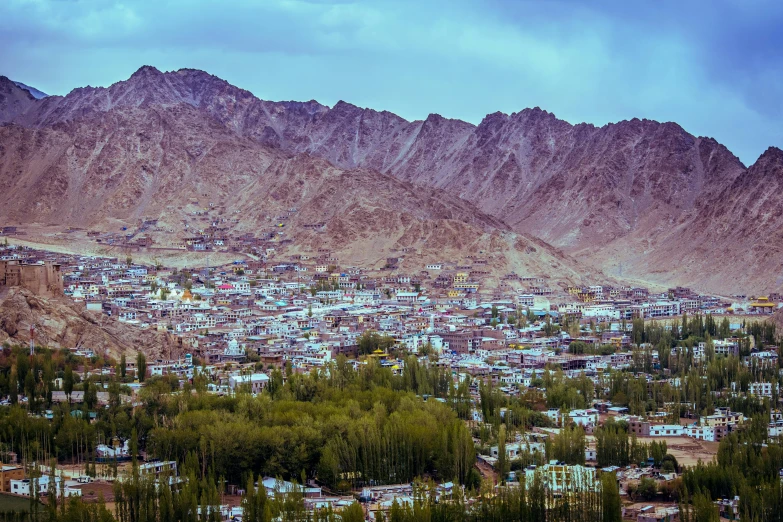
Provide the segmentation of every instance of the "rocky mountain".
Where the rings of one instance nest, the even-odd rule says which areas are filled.
[[[77,138],[66,150],[79,170],[89,149],[92,178],[77,180],[82,174],[69,177],[70,186],[115,186],[117,194],[133,194],[132,202],[148,200],[158,187],[148,179],[171,180],[168,175],[141,174],[151,158],[135,164],[129,175],[127,161],[106,160],[135,145],[142,152],[145,135],[151,144],[165,144],[157,158],[177,172],[173,179],[210,180],[205,186],[231,179],[231,187],[257,178],[268,166],[301,154],[322,159],[345,172],[362,172],[361,180],[391,174],[412,192],[429,191],[429,200],[448,204],[457,221],[536,237],[617,276],[654,282],[687,284],[714,291],[763,291],[780,287],[778,257],[769,252],[770,262],[753,253],[757,238],[776,234],[774,217],[744,223],[735,205],[745,204],[767,185],[753,187],[751,181],[774,169],[761,160],[748,170],[729,150],[711,138],[693,136],[676,124],[634,119],[600,127],[565,122],[538,108],[489,115],[478,125],[434,115],[412,123],[389,112],[363,109],[342,101],[331,108],[315,102],[269,102],[204,72],[188,69],[164,73],[146,65],[126,80],[105,88],[79,88],[64,97],[53,96],[0,112],[0,118],[23,128],[15,132],[16,152],[0,157],[0,173],[26,168],[33,156],[39,165],[34,172],[63,170],[63,161],[41,162],[36,152],[41,141]],[[721,258],[727,247],[748,262],[723,278],[727,265]],[[725,234],[710,231],[708,241],[694,236],[696,230],[741,229],[749,225],[752,229],[728,239]],[[157,121],[162,132],[133,134],[132,129],[153,125]],[[116,196],[98,200],[116,215]],[[413,208],[422,213],[421,202],[399,197]],[[24,214],[19,202],[10,209],[17,217]],[[216,176],[231,164],[232,176]],[[176,159],[163,150],[179,150]],[[425,218],[443,214],[443,208]],[[156,205],[167,199],[155,196]],[[764,199],[769,206],[776,195]],[[129,193],[127,183],[137,188]],[[81,212],[70,212],[75,220]]]
[[[31,87],[23,83],[18,81],[12,82],[17,86],[24,90],[28,91],[35,99],[42,99],[48,96],[47,94],[33,87]]]
[[[89,312],[64,299],[49,299],[37,296],[19,286],[4,290],[0,295],[0,342],[27,345],[30,339],[30,325],[35,324],[36,343],[57,348],[87,347],[102,355],[107,354],[117,360],[124,352],[130,360],[139,351],[143,351],[148,357],[155,358],[161,356],[178,355],[179,346],[173,337],[165,333],[152,330],[143,330],[117,321],[103,314]]]
[[[29,91],[21,88],[15,83],[4,76],[0,76],[0,122],[13,120],[17,116],[23,113],[27,110],[34,104],[35,98]]]
[[[188,234],[182,224],[206,206],[219,208],[221,222],[235,234],[276,230],[277,217],[295,209],[278,239],[292,239],[286,250],[313,254],[324,247],[336,253],[342,262],[380,267],[389,256],[418,258],[404,269],[420,270],[423,260],[463,259],[473,255],[491,260],[493,269],[547,275],[575,283],[592,272],[558,250],[533,237],[512,231],[503,221],[479,211],[472,203],[434,187],[418,186],[394,176],[363,167],[345,169],[310,154],[284,150],[239,130],[227,120],[214,117],[221,94],[200,88],[191,80],[204,74],[186,70],[173,76],[144,67],[129,80],[104,89],[80,88],[64,97],[50,96],[0,126],[0,200],[3,218],[10,223],[72,226],[114,231],[138,224],[143,217],[159,219],[155,240],[161,246],[172,246]],[[214,83],[235,89],[216,79]]]
[[[783,308],[776,311],[772,316],[771,320],[776,326],[776,330],[778,333],[778,335],[783,335],[779,332],[783,332]]]

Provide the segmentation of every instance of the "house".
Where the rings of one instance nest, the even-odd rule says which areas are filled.
[[[250,375],[237,375],[229,377],[229,386],[231,390],[236,390],[237,387],[249,384],[251,393],[260,393],[267,385],[269,381],[269,377],[263,373],[254,373]]]
[[[749,384],[749,388],[748,390],[749,394],[754,396],[771,398],[779,393],[779,383],[759,382],[754,382]]]
[[[719,509],[719,515],[721,519],[726,519],[732,521],[740,519],[739,512],[739,503],[740,497],[735,495],[733,499],[720,499],[715,502]]]
[[[303,493],[305,498],[319,498],[323,495],[320,487],[305,487],[283,480],[271,477],[264,477],[261,484],[258,484],[259,487],[264,487],[268,496],[272,498],[276,493],[285,496],[296,491],[298,488]]]
[[[577,425],[584,426],[592,425],[593,426],[597,425],[599,412],[595,409],[587,409],[585,410],[573,410],[568,413],[569,421]]]
[[[545,412],[546,416],[550,418],[555,426],[561,426],[561,413],[559,409],[555,408],[551,408]]]
[[[167,474],[174,478],[177,474],[177,463],[174,461],[154,461],[150,462],[144,462],[138,466],[139,474],[142,476],[153,475],[156,479],[160,478],[161,474]]]
[[[62,480],[60,477],[54,477],[54,481],[52,484],[50,476],[46,475],[41,477],[30,479],[10,479],[10,493],[17,495],[26,496],[36,495],[40,496],[47,495],[52,487],[58,496],[63,496],[67,497],[74,496],[81,496],[81,490],[78,486],[78,482],[74,481],[67,481],[61,484]]]
[[[578,491],[593,490],[595,487],[595,469],[579,465],[567,465],[554,460],[543,466],[529,466],[525,472],[528,483],[532,483],[537,475],[541,477],[544,487],[554,493],[559,493],[571,491]]]
[[[418,297],[418,292],[401,292],[396,292],[395,299],[396,301],[402,303],[413,303]]]
[[[685,428],[684,433],[685,435],[698,440],[703,440],[711,442],[718,442],[729,433],[729,426],[690,426]]]
[[[680,518],[678,507],[655,508],[654,506],[649,506],[642,509],[637,518],[637,522],[679,522]]]
[[[588,462],[593,462],[597,461],[597,450],[596,448],[586,447],[585,450],[585,461]]]
[[[5,465],[0,466],[0,491],[5,492],[10,492],[11,486],[11,480],[20,480],[24,479],[24,470],[21,466]]]
[[[718,408],[713,415],[701,416],[700,421],[700,425],[711,426],[731,426],[742,423],[744,420],[744,415],[741,413],[728,411],[728,408]]]
[[[677,436],[681,436],[685,434],[685,427],[678,425],[656,424],[651,424],[649,428],[649,434],[651,437],[662,436],[660,437]]]
[[[739,354],[739,342],[729,339],[724,340],[713,340],[712,343],[715,355],[732,356],[737,357]],[[707,342],[699,342],[698,347],[700,353],[704,354],[707,347]]]

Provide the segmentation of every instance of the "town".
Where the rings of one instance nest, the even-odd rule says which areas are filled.
[[[781,295],[709,297],[678,286],[659,293],[640,287],[551,285],[546,275],[507,274],[497,288],[483,288],[483,261],[473,258],[470,264],[429,263],[413,274],[400,273],[392,257],[380,271],[343,266],[328,252],[281,261],[272,255],[190,270],[145,265],[126,259],[61,254],[7,244],[0,252],[0,286],[17,287],[42,297],[64,299],[89,312],[110,317],[135,329],[162,331],[177,339],[169,353],[147,361],[143,354],[117,362],[99,346],[57,346],[82,362],[76,370],[98,384],[91,402],[89,390],[63,392],[63,377],[56,378],[46,403],[108,408],[114,402],[136,408],[143,404],[144,388],[156,379],[168,379],[174,390],[199,384],[212,396],[261,395],[299,376],[332,375],[337,364],[359,371],[369,363],[408,383],[426,368],[447,380],[446,384],[410,387],[422,400],[449,403],[471,431],[480,483],[498,488],[541,476],[548,492],[559,495],[576,487],[595,488],[597,473],[612,473],[617,479],[624,518],[646,522],[679,520],[678,495],[684,469],[714,461],[721,441],[750,428],[750,417],[764,405],[768,416],[763,439],[773,441],[783,434],[783,415],[778,407],[780,375],[776,329],[764,320],[781,307]],[[94,454],[50,471],[8,450],[1,480],[4,491],[27,497],[50,488],[62,495],[84,496],[129,471],[128,462],[139,453],[130,449],[128,440],[90,441]],[[357,499],[363,502],[362,518],[377,520],[398,504],[415,502],[417,485],[409,482],[326,480],[320,472],[291,483],[273,475],[262,478],[269,497],[297,491],[308,511],[345,509]],[[139,472],[178,481],[177,460],[155,460],[150,451]],[[435,485],[432,493],[447,500],[473,479],[466,474],[461,486],[448,479]],[[740,495],[729,495],[715,504],[726,519],[738,518]],[[220,503],[221,518],[242,518],[242,502]],[[694,387],[719,362],[740,365]],[[110,381],[121,376],[125,393],[110,392]],[[239,498],[248,488],[234,482],[228,498]],[[4,404],[36,401],[34,396],[6,397]],[[53,407],[28,414],[53,419]],[[112,488],[102,487],[106,496],[114,496]]]

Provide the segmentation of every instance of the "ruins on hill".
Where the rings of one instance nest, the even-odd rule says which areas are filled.
[[[20,286],[27,289],[37,295],[51,297],[63,295],[64,286],[60,263],[42,262],[32,264],[22,263],[16,260],[0,260],[0,286]]]

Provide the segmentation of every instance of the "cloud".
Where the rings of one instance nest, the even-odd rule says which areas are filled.
[[[106,85],[125,78],[141,65],[150,63],[162,69],[201,68],[268,99],[315,99],[330,104],[343,99],[359,105],[390,110],[410,119],[422,119],[432,112],[477,123],[487,113],[540,106],[573,123],[584,121],[599,124],[635,117],[677,121],[694,134],[714,136],[750,164],[769,144],[783,145],[783,131],[778,122],[783,113],[783,57],[777,28],[783,21],[783,6],[764,0],[752,3],[724,0],[694,2],[560,1],[545,2],[497,0],[482,2],[466,0],[379,0],[374,2],[281,0],[218,2],[202,0],[73,1],[9,0],[0,3],[0,30],[6,37],[0,52],[0,72],[48,92],[61,93],[85,84]]]

